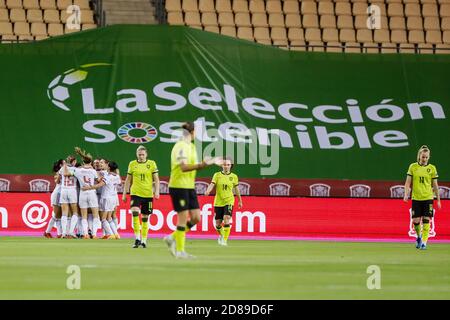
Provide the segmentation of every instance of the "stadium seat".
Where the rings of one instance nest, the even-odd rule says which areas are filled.
[[[60,17],[60,15],[58,10],[51,9],[48,9],[44,10],[44,22],[47,23],[59,23],[61,22]]]
[[[324,52],[325,50],[324,44],[325,46],[325,44],[321,41],[312,41],[308,43],[308,49],[309,51],[318,52]]]
[[[190,12],[185,12],[184,20],[187,26],[200,26],[202,25],[200,17],[200,13],[198,11],[196,12],[192,12],[188,11]]]
[[[81,10],[80,15],[81,13],[81,23],[84,24],[93,24],[95,23],[94,18],[93,11],[89,10]]]
[[[425,17],[424,19],[423,26],[425,31],[434,30],[441,30],[441,27],[439,22],[439,18],[437,17]],[[443,31],[445,29],[443,28],[442,28]],[[444,21],[445,17],[444,19],[441,19]]]
[[[248,1],[244,0],[235,0],[232,2],[232,6],[233,12],[238,13],[247,13],[249,12],[248,5]]]
[[[25,10],[23,9],[11,9],[10,12],[10,21],[14,23],[17,22],[25,22],[26,20]]]
[[[274,45],[279,46],[287,46],[288,44],[288,38],[286,32],[286,28],[282,27],[272,27],[271,30],[270,35]]]
[[[318,28],[306,28],[305,31],[305,39],[307,42],[314,41],[322,41],[321,32],[322,31]]]
[[[344,52],[349,53],[361,53],[361,45],[359,43],[355,42],[347,42],[345,43]]]
[[[169,25],[184,25],[184,21],[182,12],[168,12],[167,16],[167,20]]]
[[[342,53],[343,52],[343,48],[340,42],[328,42],[326,45],[326,52]]]
[[[348,43],[349,42],[353,43],[356,42],[355,31],[354,29],[341,29],[339,35],[340,42]]]
[[[56,5],[57,9],[60,10],[67,10],[68,7],[73,4],[73,1],[71,0],[57,0]]]
[[[276,13],[279,14],[283,13],[281,2],[280,0],[269,0],[271,1],[266,1],[266,12],[270,14]]]
[[[405,19],[404,17],[391,17],[389,20],[389,26],[390,30],[406,30],[406,26]]]
[[[320,27],[323,28],[336,28],[336,19],[334,15],[323,15],[321,16],[320,17]]]
[[[249,11],[252,13],[266,13],[265,8],[265,4],[263,0],[250,0],[249,3]]]
[[[359,15],[368,16],[367,12],[368,6],[368,5],[369,4],[360,2],[361,3],[353,3],[352,8],[352,14],[355,16]]]
[[[205,26],[204,28],[204,32],[205,31],[216,33],[220,33],[220,28],[217,26]]]
[[[305,41],[304,34],[304,30],[301,28],[293,27],[288,29],[288,39],[290,43],[291,46],[302,45],[303,45]]]
[[[440,4],[440,9],[439,13],[441,18],[448,17],[450,17],[450,3]]]
[[[254,41],[253,32],[252,28],[248,27],[238,27],[237,30],[237,37],[240,39],[248,40],[250,41]]]
[[[408,17],[407,20],[407,29],[410,30],[423,30],[423,21],[421,17]]]
[[[199,11],[202,13],[215,13],[214,2],[214,0],[199,0]]]
[[[32,23],[33,22],[43,22],[42,11],[43,10],[37,9],[30,9],[28,10],[27,11],[27,21]]]
[[[249,27],[253,26],[251,24],[250,15],[249,13],[239,12],[235,14],[235,20],[234,20],[237,27]]]
[[[233,12],[232,9],[230,0],[216,0],[215,7],[215,8],[218,13],[222,13],[226,12],[229,13]]]
[[[81,10],[90,10],[90,7],[89,0],[73,0],[73,4],[79,6]]]
[[[168,12],[178,12],[182,11],[181,4],[181,0],[166,0],[165,3],[165,7]]]
[[[284,15],[281,13],[270,13],[269,16],[268,22],[271,27],[285,27]]]
[[[6,8],[6,5],[5,0],[0,0],[0,8]]]
[[[82,30],[86,30],[95,29],[97,28],[97,25],[95,24],[83,24],[82,26]]]
[[[22,0],[6,0],[6,7],[10,9],[22,9],[23,7]]]
[[[381,53],[396,53],[398,52],[397,47],[394,43],[382,43],[381,46]]]
[[[341,15],[337,17],[337,25],[338,29],[352,29],[354,28],[353,21],[353,17],[350,15]]]
[[[414,44],[406,43],[401,43],[399,46],[399,52],[402,53],[416,53],[415,45]]]
[[[431,44],[422,43],[418,44],[418,52],[421,54],[432,54],[434,53],[434,49],[432,44]]]
[[[450,54],[450,44],[437,44],[435,48],[435,53],[438,54]]]
[[[335,5],[335,11],[336,15],[347,15],[351,16],[352,15],[350,3],[346,2],[337,2]]]
[[[316,3],[317,2],[304,0],[300,2],[300,11],[302,15],[308,14],[312,14],[317,15],[317,8]]]
[[[13,26],[12,25],[10,22],[0,22],[0,34],[3,35],[12,35],[14,34],[13,30]]]
[[[40,5],[41,9],[45,10],[47,9],[51,9],[56,10],[56,5],[55,0],[40,0]]]
[[[40,9],[39,2],[38,0],[23,0],[23,8],[26,9]]]
[[[442,36],[441,31],[433,30],[429,30],[431,31],[426,31],[426,37],[425,39],[426,43],[434,44],[438,44],[442,43]]]
[[[321,15],[334,15],[334,6],[333,2],[328,2],[320,1],[318,5],[318,14]]]
[[[36,35],[35,38],[36,42],[37,41],[43,40],[48,38],[48,35]]]
[[[438,12],[438,8],[436,4],[426,3],[427,4],[423,4],[422,11],[422,16],[425,17],[437,17],[439,16]]]
[[[379,43],[385,43],[390,42],[390,35],[389,30],[384,29],[380,29],[378,30],[374,30],[374,42]]]
[[[62,35],[64,34],[63,29],[63,25],[59,23],[49,23],[48,26],[48,35],[51,36],[57,36]]]
[[[450,44],[450,31],[446,30],[448,31],[444,31],[443,34],[443,43],[446,44]]]
[[[319,28],[318,17],[316,14],[304,14],[303,17],[302,21],[303,27],[308,28]]]
[[[15,23],[14,24],[14,34],[19,36],[24,35],[30,35],[30,28],[28,23],[26,22],[17,22]]]
[[[424,33],[422,30],[410,30],[408,36],[408,42],[416,44],[423,43],[425,42]]]
[[[325,42],[339,42],[339,34],[338,29],[334,28],[326,28],[322,30],[322,40]]]
[[[407,36],[407,34],[405,30],[392,30],[391,33],[391,41],[394,43],[408,43]]]
[[[6,9],[0,9],[0,22],[10,22],[9,17],[8,10]]]
[[[405,15],[408,17],[412,17],[414,16],[421,17],[421,13],[420,6],[419,4],[418,4],[409,3],[405,4]]]
[[[233,26],[222,26],[220,32],[223,36],[224,35],[232,37],[236,37],[236,28]]]
[[[1,38],[2,41],[6,40],[11,41],[17,41],[18,39],[19,38],[15,35],[9,35],[3,34],[2,36],[0,32]]]
[[[442,18],[440,29],[441,27],[442,31],[446,31],[450,30],[450,17],[444,17],[446,18]]]
[[[290,50],[294,51],[298,51],[303,52],[307,51],[307,49],[306,42],[302,41],[303,42],[298,42],[298,43],[294,45],[290,45]]]
[[[299,9],[299,2],[296,0],[284,0],[283,3],[283,12],[286,14],[297,14],[300,12]]]
[[[268,27],[267,16],[265,13],[253,13],[251,19],[251,24],[255,27]]]
[[[297,27],[298,28],[302,27],[301,18],[302,17],[298,14],[286,14],[285,19],[285,23],[287,28],[293,27]]]
[[[198,6],[197,0],[182,0],[182,11],[186,13],[187,12],[197,12],[199,11]]]
[[[35,36],[47,36],[47,27],[45,23],[37,22],[35,22],[31,24],[31,34]]]
[[[358,29],[356,33],[356,39],[357,41],[362,43],[365,42],[369,42],[367,43],[373,42],[373,39],[372,30],[368,29]]]
[[[388,3],[387,16],[392,17],[403,17],[404,15],[404,8],[402,3],[390,3],[389,5]]]
[[[218,18],[218,22],[220,26],[226,26],[233,27],[235,26],[234,17],[233,13],[227,12],[220,12]]]
[[[254,36],[255,40],[259,43],[271,45],[272,44],[269,32],[269,28],[265,27],[255,27],[254,30]]]
[[[214,12],[204,12],[203,14],[202,12],[201,21],[202,25],[206,27],[207,26],[218,26],[218,22],[216,13]]]

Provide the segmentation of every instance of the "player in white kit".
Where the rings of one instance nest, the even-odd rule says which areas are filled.
[[[78,197],[76,180],[73,174],[75,170],[76,158],[72,156],[68,156],[66,161],[63,163],[63,167],[58,171],[60,177],[61,185],[60,202],[62,214],[61,218],[62,238],[74,238],[74,230],[78,220]],[[72,212],[72,217],[69,225],[68,222],[69,206]]]
[[[44,233],[44,237],[48,238],[52,238],[51,231],[56,224],[57,233],[57,237],[60,238],[62,233],[61,222],[61,205],[60,207],[61,178],[58,172],[61,168],[65,160],[61,159],[53,164],[53,168],[52,170],[54,175],[55,187],[51,195],[51,203],[53,210],[53,214],[50,220]]]
[[[79,205],[82,218],[82,229],[83,238],[89,239],[88,230],[88,220],[87,222],[88,209],[90,209],[93,215],[93,223],[92,236],[95,240],[97,237],[97,231],[100,227],[100,223],[98,211],[98,201],[96,193],[94,190],[85,190],[83,187],[95,184],[98,178],[97,171],[92,166],[92,156],[76,146],[75,152],[81,156],[83,164],[80,168],[76,168],[73,174],[78,180],[80,187]]]
[[[86,186],[81,190],[93,190],[101,188],[100,211],[102,221],[102,225],[105,230],[108,239],[120,239],[117,229],[117,227],[112,218],[112,214],[115,210],[118,203],[117,186],[121,184],[121,180],[120,176],[115,173],[118,167],[115,162],[108,162],[103,159],[99,162],[102,169],[108,167],[109,171],[104,171],[101,180],[98,184],[90,186]]]

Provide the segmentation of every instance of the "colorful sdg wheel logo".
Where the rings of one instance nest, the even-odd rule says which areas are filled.
[[[136,144],[147,143],[153,141],[157,136],[157,132],[156,128],[149,124],[141,122],[132,122],[123,125],[118,129],[117,134],[121,139],[127,142]]]

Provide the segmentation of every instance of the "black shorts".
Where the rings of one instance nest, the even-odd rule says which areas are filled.
[[[215,220],[223,220],[224,215],[229,215],[231,218],[232,214],[233,206],[231,205],[227,205],[225,206],[219,207],[215,206],[214,208],[215,216]]]
[[[412,200],[412,218],[416,218],[424,216],[425,217],[433,217],[433,200],[425,200],[421,201],[417,200]]]
[[[146,198],[134,195],[131,195],[131,198],[130,207],[139,207],[142,214],[144,214],[148,215],[152,214],[152,204],[153,198]]]
[[[177,212],[188,210],[199,209],[199,205],[195,189],[172,188],[169,188],[169,194],[170,194],[174,210]]]

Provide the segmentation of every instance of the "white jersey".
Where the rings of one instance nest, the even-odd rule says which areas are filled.
[[[102,180],[103,177],[107,175],[108,175],[108,171],[106,170],[99,170],[101,171],[97,171],[99,175],[99,180]],[[100,199],[101,197],[102,191],[104,187],[99,187],[101,188],[96,189],[97,194]]]
[[[96,180],[98,176],[97,171],[92,168],[88,168],[80,167],[81,168],[76,168],[74,171],[74,175],[78,180],[80,185],[80,189],[86,186],[91,186],[95,185]],[[92,191],[96,192],[93,190],[89,190],[87,191]],[[80,192],[84,192],[86,191],[82,191]]]
[[[52,207],[54,205],[59,206],[60,204],[61,185],[62,184],[56,184],[56,185],[51,195],[51,203]]]
[[[73,175],[74,173],[76,168],[74,167],[68,167],[68,171],[72,174],[72,176],[65,176],[64,173],[64,167],[57,171],[61,178],[61,190],[75,190],[77,189],[76,180],[74,176]]]
[[[105,183],[105,184],[102,188],[101,198],[113,197],[117,197],[117,186],[121,184],[121,179],[119,175],[110,173],[108,173],[104,175],[102,179]]]

